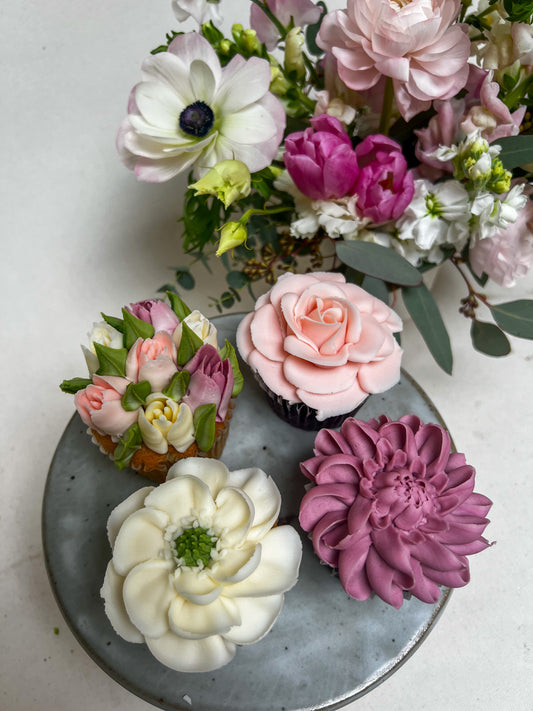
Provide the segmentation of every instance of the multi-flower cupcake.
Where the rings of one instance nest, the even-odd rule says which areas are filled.
[[[341,584],[349,595],[358,600],[366,600],[374,593],[396,608],[401,607],[406,593],[428,603],[435,603],[442,593],[439,586],[458,587],[466,585],[470,577],[468,555],[483,551],[489,544],[482,534],[489,522],[486,516],[492,504],[488,498],[474,491],[475,469],[466,463],[464,454],[452,452],[449,434],[440,425],[423,423],[414,415],[407,415],[394,422],[385,416],[365,422],[349,417],[338,431],[323,429],[315,439],[314,456],[301,463],[301,471],[314,483],[302,499],[299,517],[302,527],[311,534],[314,549],[321,561],[338,570]]]
[[[370,394],[384,392],[399,382],[402,351],[393,334],[402,330],[401,318],[384,303],[356,285],[347,282],[342,274],[315,272],[307,274],[284,274],[269,291],[258,299],[254,311],[245,316],[237,329],[237,347],[242,357],[252,370],[275,411],[291,424],[308,430],[339,426],[345,417],[355,412]]]
[[[90,377],[63,381],[61,389],[74,394],[76,408],[96,444],[113,459],[118,468],[130,467],[157,483],[164,481],[168,468],[177,460],[192,456],[220,457],[228,434],[234,401],[242,387],[242,378],[233,347],[227,340],[222,349],[218,349],[216,329],[199,311],[192,311],[174,294],[168,293],[170,305],[162,300],[143,301],[122,309],[122,319],[103,315],[104,320],[94,325],[89,337],[89,347],[83,347]]]
[[[238,646],[255,643],[268,633],[281,611],[285,594],[297,581],[302,551],[301,539],[295,529],[287,525],[276,526],[281,500],[280,493],[272,479],[259,469],[251,468],[229,471],[221,461],[202,458],[190,458],[177,463],[169,470],[167,481],[156,488],[149,486],[136,491],[114,509],[108,520],[108,536],[113,552],[101,591],[107,615],[115,631],[128,642],[145,643],[153,655],[166,666],[182,672],[204,672],[219,668],[232,660]]]

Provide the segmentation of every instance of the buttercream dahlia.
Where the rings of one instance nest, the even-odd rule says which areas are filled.
[[[424,424],[416,415],[407,415],[394,422],[385,416],[365,422],[351,418],[344,422],[339,432],[324,429],[318,433],[315,442],[315,455],[301,464],[301,471],[315,484],[302,498],[299,517],[302,527],[312,534],[314,550],[322,561],[337,569],[342,586],[351,597],[365,601],[374,592],[385,601],[397,608],[401,607],[405,591],[428,603],[435,603],[440,597],[439,586],[460,587],[468,583],[470,575],[467,556],[485,549],[490,544],[482,535],[489,521],[486,516],[493,502],[474,491],[475,469],[466,463],[464,455],[451,452],[451,440],[445,429],[435,424]]]
[[[276,526],[281,500],[279,491],[271,478],[260,469],[250,468],[230,472],[221,461],[189,457],[170,468],[166,482],[157,487],[146,487],[135,492],[112,511],[108,523],[108,536],[114,555],[108,565],[101,593],[105,601],[105,611],[115,631],[128,642],[146,643],[152,654],[163,664],[175,670],[187,672],[202,672],[214,670],[230,662],[236,654],[236,646],[254,643],[267,634],[281,611],[284,595],[297,581],[302,549],[300,538],[291,525]]]

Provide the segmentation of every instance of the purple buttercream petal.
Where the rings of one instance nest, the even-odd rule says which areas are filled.
[[[358,600],[365,600],[369,598],[372,592],[372,587],[368,579],[366,571],[366,562],[369,551],[370,540],[369,536],[359,540],[355,545],[339,552],[338,563],[339,578],[344,589],[350,596]]]

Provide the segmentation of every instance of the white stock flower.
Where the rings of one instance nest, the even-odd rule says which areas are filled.
[[[178,452],[184,452],[195,440],[195,434],[192,411],[187,404],[178,402],[158,392],[149,394],[146,399],[144,407],[139,408],[139,415],[138,422],[143,441],[148,448],[159,454],[166,454],[170,443]]]
[[[273,480],[260,469],[252,468],[230,472],[221,461],[204,458],[189,458],[180,461],[170,469],[166,482],[157,487],[147,487],[131,495],[112,512],[108,522],[108,535],[113,552],[101,591],[107,615],[117,633],[129,642],[145,642],[152,653],[161,663],[180,672],[201,672],[214,670],[230,662],[236,653],[236,645],[254,644],[268,632],[281,611],[285,592],[296,584],[302,551],[299,535],[290,525],[275,526],[282,499]]]
[[[516,183],[504,197],[498,198],[493,193],[483,192],[476,196],[472,202],[471,209],[473,218],[471,228],[472,236],[475,242],[491,237],[501,229],[505,229],[516,222],[522,210],[528,201],[528,197],[524,192],[526,183]]]
[[[117,330],[106,322],[102,321],[93,323],[93,328],[88,334],[89,348],[83,345],[81,346],[83,351],[89,372],[91,377],[99,367],[99,363],[94,345],[96,343],[108,347],[118,349],[123,348],[123,335]]]
[[[219,10],[220,0],[172,0],[172,9],[177,19],[181,22],[187,20],[190,16],[200,25],[210,21],[217,27],[221,25],[223,20]]]

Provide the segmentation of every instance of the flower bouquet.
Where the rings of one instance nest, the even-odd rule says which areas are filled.
[[[183,246],[192,263],[176,268],[175,290],[194,287],[191,264],[199,261],[209,268],[209,258],[216,253],[226,268],[227,289],[214,304],[219,311],[240,299],[240,291],[262,280],[271,285],[283,272],[314,269],[337,271],[388,303],[396,303],[399,294],[438,364],[447,372],[453,371],[450,342],[436,302],[423,281],[424,273],[448,259],[461,273],[467,290],[459,309],[470,321],[474,348],[495,357],[511,351],[507,335],[533,339],[533,301],[523,299],[493,305],[481,291],[489,279],[508,288],[533,265],[533,209],[529,183],[533,162],[530,107],[533,103],[533,0],[347,0],[345,8],[328,12],[325,3],[308,0],[250,0],[249,29],[235,23],[228,38],[221,29],[223,3],[216,0],[173,0],[177,20],[194,19],[197,31],[172,31],[143,64],[142,81],[134,87],[117,140],[119,155],[140,181],[161,182],[185,171],[189,177],[183,210]],[[489,308],[491,323],[477,316],[480,303]]]

